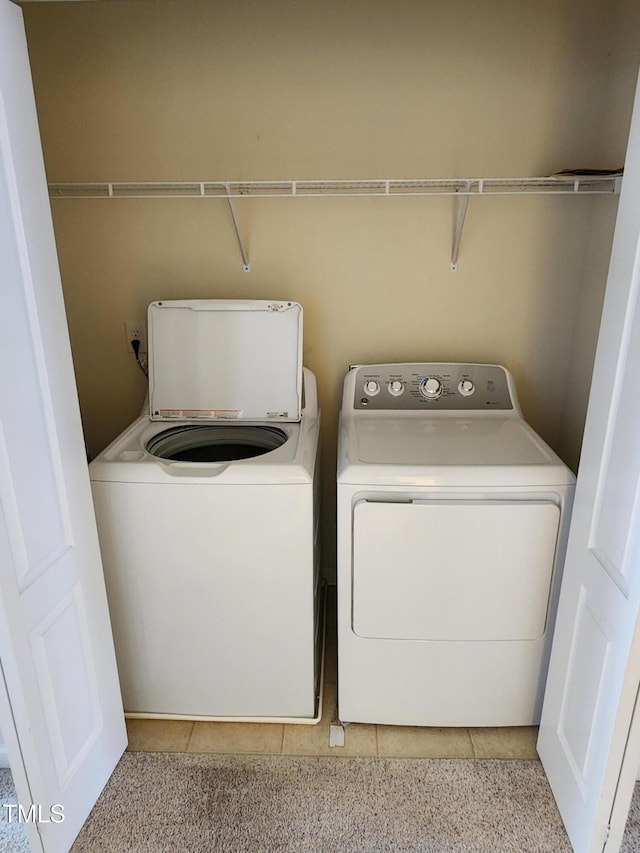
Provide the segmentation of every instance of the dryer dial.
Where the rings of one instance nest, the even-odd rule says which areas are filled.
[[[437,399],[441,395],[443,390],[442,383],[436,377],[426,377],[419,383],[419,390],[423,397],[427,399]]]
[[[388,389],[389,393],[393,396],[399,396],[403,393],[404,389],[404,385],[402,381],[397,379],[393,379],[388,384]]]
[[[459,382],[458,386],[458,390],[461,395],[466,397],[472,395],[475,390],[475,386],[472,380],[464,379]]]
[[[375,380],[371,379],[366,381],[364,385],[364,389],[365,393],[369,396],[374,396],[378,394],[380,390],[380,384]]]

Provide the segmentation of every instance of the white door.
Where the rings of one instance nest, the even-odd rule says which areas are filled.
[[[0,623],[0,659],[20,751],[8,755],[25,766],[26,781],[18,774],[18,794],[29,818],[39,815],[38,829],[45,853],[67,851],[126,746],[126,736],[76,394],[21,12],[15,4],[0,0]]]
[[[598,345],[562,588],[538,744],[538,750],[576,853],[604,850],[614,798],[630,798],[633,778],[618,781],[640,676],[637,624],[640,601],[640,311],[640,88],[635,104]],[[620,833],[613,833],[606,853],[618,848]]]

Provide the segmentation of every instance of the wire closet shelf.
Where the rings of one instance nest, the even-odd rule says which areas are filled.
[[[602,175],[561,174],[545,177],[509,178],[493,178],[329,180],[146,182],[58,182],[48,184],[50,199],[127,199],[214,198],[227,200],[245,272],[250,272],[249,258],[240,229],[234,205],[234,200],[255,198],[409,197],[457,196],[460,200],[452,246],[451,271],[457,270],[459,249],[469,200],[472,196],[541,195],[573,195],[620,194],[621,173]]]
[[[154,182],[57,182],[49,183],[49,194],[51,199],[72,198],[208,198],[237,199],[254,197],[267,198],[325,197],[499,195],[534,194],[614,194],[619,192],[620,176],[562,176],[517,178],[464,178],[344,180],[220,181]]]

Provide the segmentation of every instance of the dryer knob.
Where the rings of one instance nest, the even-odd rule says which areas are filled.
[[[426,377],[420,382],[419,389],[420,393],[427,399],[437,399],[441,394],[443,389],[442,384],[439,380],[433,377]]]
[[[458,385],[458,390],[461,395],[466,397],[471,395],[474,393],[475,389],[474,383],[470,380],[461,380]]]
[[[399,396],[403,393],[404,389],[404,383],[400,380],[391,380],[388,385],[388,389],[389,393],[393,396]]]
[[[367,380],[364,385],[365,393],[369,396],[374,396],[378,394],[380,390],[380,384],[375,380]]]

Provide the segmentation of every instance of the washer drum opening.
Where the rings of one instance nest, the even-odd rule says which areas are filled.
[[[239,425],[195,425],[174,427],[157,434],[146,443],[146,450],[154,456],[167,460],[204,463],[209,462],[225,462],[256,457],[266,454],[282,446],[287,440],[287,435],[283,430],[274,427]]]

